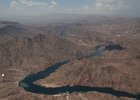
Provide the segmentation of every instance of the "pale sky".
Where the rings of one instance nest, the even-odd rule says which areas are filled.
[[[52,13],[74,13],[91,14],[103,14],[120,15],[124,15],[135,16],[140,17],[140,0],[0,0],[0,17],[8,17],[17,16],[40,15]]]

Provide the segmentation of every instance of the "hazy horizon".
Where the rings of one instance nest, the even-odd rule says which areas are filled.
[[[72,0],[68,1],[64,0],[1,0],[0,3],[0,18],[26,17],[35,16],[39,16],[53,14],[64,14],[68,13],[81,14],[99,14],[103,15],[120,16],[125,16],[136,17],[140,17],[140,8],[139,3],[140,5],[140,0]]]

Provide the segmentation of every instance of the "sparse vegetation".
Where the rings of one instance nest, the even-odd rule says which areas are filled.
[[[2,77],[0,75],[0,99],[9,100],[27,100],[27,98],[30,100],[47,100],[62,100],[66,99],[65,95],[58,97],[50,96],[46,95],[32,94],[25,91],[20,87],[18,86],[18,82],[30,73],[37,72],[46,68],[58,62],[66,60],[71,58],[71,62],[63,66],[55,72],[48,77],[43,80],[38,81],[39,84],[45,84],[50,83],[50,84],[54,83],[60,86],[64,86],[68,85],[72,86],[79,85],[88,86],[109,87],[113,88],[117,90],[122,90],[130,92],[136,94],[140,93],[140,72],[140,63],[139,59],[140,45],[140,24],[139,19],[131,18],[111,18],[111,19],[107,17],[96,21],[90,15],[90,18],[79,22],[67,23],[53,23],[49,25],[31,26],[27,26],[16,23],[5,21],[0,21],[0,73],[2,73],[6,76]],[[122,98],[124,97],[117,98],[111,95],[96,93],[90,93],[80,94],[74,93],[69,95],[72,100],[81,100],[81,95],[85,97],[90,100],[94,97],[97,100],[136,100],[132,98]],[[87,55],[95,51],[97,46],[106,47],[111,43],[117,44],[121,50],[114,50],[108,51],[102,56],[94,60],[85,58],[83,59],[77,59],[83,56]]]

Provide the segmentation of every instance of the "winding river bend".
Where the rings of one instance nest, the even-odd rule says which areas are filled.
[[[121,97],[137,98],[135,99],[140,100],[140,95],[137,95],[133,94],[123,91],[119,91],[112,89],[114,88],[104,87],[96,87],[80,86],[76,86],[70,87],[72,86],[66,86],[53,88],[49,87],[47,88],[34,83],[36,81],[40,79],[43,79],[48,76],[52,73],[56,71],[58,69],[65,64],[69,63],[71,61],[70,60],[64,61],[63,62],[57,63],[42,71],[35,73],[31,74],[27,76],[22,80],[19,82],[19,86],[23,87],[26,91],[33,93],[44,94],[52,95],[64,93],[70,92],[68,93],[81,92],[85,92],[96,91],[96,92],[109,94],[119,97],[123,96]],[[87,56],[83,57],[84,58],[91,58],[96,59],[96,57],[100,56],[107,50],[97,50],[97,51]]]

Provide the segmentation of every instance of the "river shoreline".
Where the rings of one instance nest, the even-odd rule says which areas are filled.
[[[31,74],[27,76],[22,80],[19,82],[19,86],[23,87],[26,91],[33,93],[43,94],[54,95],[68,93],[72,93],[76,92],[80,93],[81,91],[81,93],[94,91],[101,93],[105,93],[113,95],[118,97],[122,97],[137,98],[135,99],[140,100],[140,96],[138,95],[133,94],[123,91],[119,91],[112,89],[114,88],[106,87],[96,87],[80,86],[67,86],[57,87],[53,87],[47,84],[47,88],[46,86],[42,86],[34,83],[36,81],[40,79],[43,79],[48,76],[52,73],[54,72],[62,66],[70,62],[70,60],[66,60],[68,61],[62,61],[64,62],[57,63],[44,70],[37,73]],[[105,51],[106,50],[97,50],[97,51],[89,55],[84,57],[85,58],[91,58],[95,59],[97,57],[102,55]],[[51,87],[48,87],[49,86]]]

